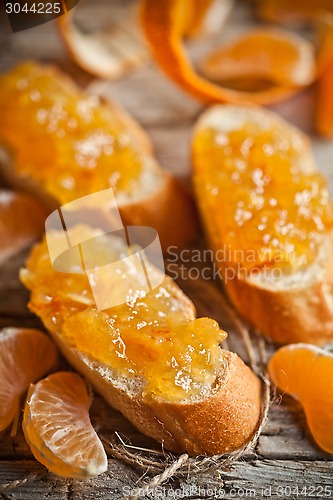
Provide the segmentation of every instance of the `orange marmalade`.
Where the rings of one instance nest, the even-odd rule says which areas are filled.
[[[16,169],[19,175],[31,177],[42,184],[44,189],[60,203],[64,204],[85,195],[111,187],[115,190],[125,191],[133,189],[133,184],[142,171],[142,153],[136,140],[122,121],[109,106],[102,104],[98,97],[85,94],[68,78],[55,68],[40,66],[34,63],[24,63],[0,78],[0,141],[14,156]]]
[[[60,334],[69,347],[74,347],[90,359],[101,362],[121,375],[130,378],[141,376],[146,382],[142,393],[148,397],[153,394],[172,400],[203,394],[213,386],[218,372],[221,368],[221,349],[218,345],[228,336],[219,327],[216,321],[208,318],[195,318],[193,304],[177,287],[170,277],[166,276],[160,285],[149,292],[145,292],[131,283],[126,303],[101,311],[96,308],[89,281],[85,274],[60,273],[54,270],[50,261],[45,239],[34,248],[27,262],[27,267],[21,271],[21,280],[31,292],[29,308],[40,317],[49,330]],[[110,283],[115,283],[118,268],[110,272],[107,267],[103,268],[104,278]],[[72,231],[80,231],[80,237],[84,231],[88,238],[94,236],[90,229],[85,226],[76,226]],[[55,232],[52,236],[51,245],[60,237],[60,232]],[[119,271],[124,272],[123,261],[119,260]]]
[[[253,123],[247,123],[241,129],[224,132],[210,127],[200,131],[196,135],[193,146],[193,154],[195,169],[195,183],[202,210],[207,218],[207,226],[211,227],[210,238],[215,249],[224,247],[227,263],[232,266],[240,265],[246,269],[259,269],[263,266],[277,266],[295,270],[313,262],[317,255],[323,236],[332,226],[333,214],[325,179],[318,173],[305,173],[299,166],[300,145],[299,141],[288,139],[288,129],[285,136],[280,124],[276,129],[264,129]]]

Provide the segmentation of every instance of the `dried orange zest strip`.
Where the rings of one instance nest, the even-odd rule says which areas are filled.
[[[295,93],[297,90],[282,86],[275,86],[265,90],[254,92],[241,92],[224,88],[213,83],[200,76],[194,69],[182,44],[182,40],[185,33],[184,18],[184,0],[149,0],[142,0],[142,22],[144,30],[155,60],[170,78],[186,91],[205,103],[224,102],[254,102],[265,104],[283,99]]]
[[[6,260],[27,246],[41,235],[43,231],[46,214],[45,210],[30,196],[5,190],[0,190],[0,263]]]
[[[202,73],[207,77],[213,80],[222,82],[227,80],[248,79],[246,78],[261,80],[267,83],[285,86],[302,86],[310,84],[314,79],[316,72],[314,50],[312,45],[300,36],[281,29],[256,29],[247,33],[233,42],[216,50],[202,62],[201,67]]]
[[[142,34],[140,33],[137,20],[132,13],[126,17],[126,24],[115,24],[106,31],[88,33],[84,33],[74,22],[73,17],[74,9],[65,15],[60,17],[57,24],[60,32],[71,57],[79,66],[89,73],[95,76],[108,79],[116,79],[141,66],[149,60],[149,52],[145,46]]]
[[[321,448],[330,453],[333,453],[333,355],[325,350],[316,347],[310,344],[291,344],[280,349],[273,355],[269,362],[268,367],[270,377],[273,383],[281,389],[281,391],[291,395],[297,399],[302,405],[304,409],[308,425],[314,439]]]
[[[31,329],[7,328],[0,331],[0,431],[6,429],[13,420],[18,412],[19,408],[20,398],[28,388],[31,383],[36,381],[46,374],[56,364],[57,358],[57,352],[55,347],[51,340],[45,335],[39,331]]]
[[[24,434],[34,456],[53,473],[66,477],[81,479],[93,477],[105,472],[107,468],[107,457],[102,444],[90,421],[89,414],[89,409],[91,402],[85,383],[79,375],[71,372],[58,372],[39,382],[30,388],[24,413],[23,428]]]

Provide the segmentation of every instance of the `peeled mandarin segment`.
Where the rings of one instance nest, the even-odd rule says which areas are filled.
[[[25,63],[18,66],[0,78],[0,143],[10,150],[15,152],[15,166],[18,176],[28,176],[41,185],[43,189],[61,205],[86,195],[112,187],[116,194],[119,191],[128,192],[135,188],[137,179],[141,174],[144,167],[144,156],[142,144],[135,135],[113,111],[112,107],[102,103],[99,98],[84,93],[67,77],[55,68],[31,63]]]
[[[0,431],[8,427],[14,418],[19,408],[20,397],[25,393],[31,383],[37,381],[55,366],[57,359],[57,352],[55,347],[51,340],[44,334],[36,330],[13,328],[7,328],[0,331]]]
[[[132,13],[126,17],[126,24],[122,25],[119,23],[109,27],[108,31],[89,33],[85,33],[75,24],[73,19],[74,11],[70,11],[65,15],[59,18],[57,25],[67,48],[73,60],[82,68],[89,73],[95,76],[112,80],[120,78],[129,72],[141,66],[149,60],[149,54],[138,28],[138,21],[136,16]]]
[[[202,213],[207,222],[208,231],[211,235],[212,244],[215,249],[228,248],[227,259],[229,265],[249,269],[265,266],[275,266],[293,270],[299,269],[313,262],[317,255],[322,239],[333,224],[333,216],[332,207],[328,200],[327,183],[319,173],[308,174],[304,173],[306,159],[301,159],[300,143],[282,122],[277,121],[274,127],[261,125],[255,109],[252,122],[250,108],[247,114],[248,118],[242,121],[242,109],[234,108],[234,120],[226,130],[219,130],[218,126],[201,130],[194,135],[193,148],[194,176],[197,195]],[[262,124],[266,123],[263,115]],[[312,168],[310,161],[308,167]]]
[[[185,90],[196,98],[206,103],[227,102],[254,102],[265,104],[283,99],[295,93],[296,89],[278,85],[262,91],[254,92],[241,92],[223,88],[201,77],[194,69],[189,58],[186,53],[182,43],[184,32],[184,23],[183,19],[184,9],[183,0],[161,0],[157,2],[153,0],[142,0],[142,22],[146,37],[156,61],[169,77]]]
[[[216,50],[203,61],[200,66],[203,74],[207,77],[216,81],[253,79],[271,84],[273,83],[284,86],[303,86],[313,82],[316,70],[314,54],[314,50],[311,44],[301,37],[283,30],[273,29],[257,29],[247,33],[233,42]]]
[[[35,457],[50,471],[64,477],[86,479],[97,476],[107,470],[107,457],[102,444],[90,421],[89,414],[89,409],[91,402],[85,383],[79,375],[69,372],[58,372],[42,380],[30,388],[24,412],[23,429],[25,437]]]
[[[44,228],[44,224],[46,216],[46,212],[42,206],[30,196],[20,193],[4,190],[0,190],[0,263],[6,260],[27,246],[42,235]]]
[[[313,436],[318,445],[329,453],[333,453],[333,354],[309,344],[293,344],[281,348],[273,355],[268,364],[268,369],[270,377],[273,383],[281,389],[281,391],[291,395],[300,401],[304,409],[308,425]]]
[[[261,18],[266,21],[274,22],[278,22],[282,24],[305,24],[312,23],[317,14],[324,10],[333,11],[332,0],[294,0],[292,3],[287,0],[263,0],[259,2],[258,12]]]
[[[123,276],[123,285],[130,289],[127,303],[101,311],[96,309],[90,286],[86,275],[58,273],[51,267],[46,241],[34,248],[27,263],[27,269],[22,273],[21,278],[27,288],[31,290],[30,309],[38,315],[51,332],[61,332],[62,339],[69,348],[75,348],[89,359],[98,361],[115,370],[127,378],[143,377],[147,382],[144,391],[167,397],[170,400],[178,400],[197,394],[210,383],[209,377],[215,378],[221,366],[221,350],[219,345],[227,336],[212,319],[206,318],[195,319],[194,305],[185,297],[179,298],[180,291],[169,277],[165,277],[161,284],[149,292],[144,291],[139,281],[139,269],[134,273],[132,283],[120,262],[119,269],[110,270],[105,266],[102,277],[108,285],[111,295],[118,276]],[[75,231],[82,235],[84,230],[89,234],[90,228],[77,227],[72,229],[71,234],[75,240]],[[146,263],[148,276],[157,271],[151,264]],[[116,246],[116,237],[110,240],[111,245]],[[55,239],[60,235],[54,234]]]

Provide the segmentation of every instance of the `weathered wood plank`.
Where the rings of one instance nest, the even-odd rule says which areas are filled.
[[[69,481],[55,476],[48,473],[44,467],[35,460],[24,460],[20,461],[0,461],[0,498],[7,498],[1,495],[2,488],[10,499],[15,498],[25,500],[44,500],[48,498],[52,498],[52,500],[64,500],[69,498]],[[15,488],[4,488],[4,486],[15,481],[20,482],[26,478],[30,479],[23,484],[19,485]]]
[[[194,476],[180,480],[174,480],[165,485],[159,487],[155,492],[143,497],[148,499],[171,498],[203,499],[208,498],[224,499],[245,498],[257,498],[308,499],[312,497],[321,498],[333,498],[333,488],[332,484],[333,462],[312,462],[310,467],[307,461],[254,460],[251,464],[240,462],[232,464],[229,470],[220,475]],[[145,484],[141,480],[142,474],[130,467],[114,459],[110,459],[108,463],[108,471],[94,480],[81,481],[73,480],[64,480],[46,472],[44,476],[9,491],[17,497],[25,500],[38,500],[42,498],[81,500],[119,500]],[[42,474],[44,470],[37,462],[29,461],[2,461],[0,465],[0,484],[6,482],[22,479],[30,474],[38,473]]]

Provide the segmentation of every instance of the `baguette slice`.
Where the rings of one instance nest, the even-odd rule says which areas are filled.
[[[23,63],[0,78],[0,112],[2,120],[0,127],[0,168],[5,179],[12,186],[32,193],[51,210],[86,195],[112,187],[124,225],[150,226],[157,230],[163,248],[173,245],[181,246],[196,236],[197,224],[193,200],[184,187],[169,173],[163,170],[153,155],[151,141],[140,125],[119,105],[82,92],[70,78],[54,67],[39,65],[35,63]],[[123,150],[115,154],[112,144],[127,143],[129,159]],[[129,176],[129,184],[118,187],[118,183]],[[103,125],[112,123],[108,130],[103,129]],[[109,169],[109,177],[104,173]],[[135,171],[138,162],[139,170]]]
[[[213,320],[206,318],[195,319],[195,306],[169,277],[163,275],[161,284],[149,292],[144,292],[139,272],[133,263],[127,268],[124,245],[117,235],[107,235],[97,241],[114,253],[112,260],[117,261],[118,269],[113,268],[111,273],[104,268],[106,281],[115,294],[118,286],[128,285],[128,303],[101,311],[96,309],[86,275],[58,273],[51,266],[45,241],[35,246],[21,274],[21,280],[31,292],[29,308],[41,318],[65,357],[82,375],[86,377],[109,404],[121,412],[142,432],[160,442],[167,449],[177,452],[187,452],[192,455],[203,454],[214,455],[237,449],[249,440],[255,431],[260,417],[261,385],[257,377],[236,354],[221,349],[219,345],[226,335]],[[79,233],[91,238],[101,233],[88,227],[74,226],[71,238]],[[149,276],[158,276],[162,273],[146,261],[146,269]],[[55,245],[62,234],[56,231],[48,239],[48,244]],[[125,282],[114,281],[121,275]]]
[[[247,174],[254,179],[258,172],[270,172],[278,187],[274,201],[277,210],[290,206],[293,202],[291,196],[296,196],[289,181],[283,180],[281,158],[289,162],[289,168],[306,181],[308,186],[320,186],[320,208],[316,214],[326,220],[318,221],[322,226],[316,235],[317,240],[312,240],[312,250],[307,246],[305,251],[313,254],[306,264],[300,264],[302,252],[296,252],[295,262],[287,262],[282,265],[276,261],[260,261],[258,273],[239,272],[239,266],[233,278],[227,278],[230,267],[244,264],[236,255],[233,263],[218,261],[217,265],[224,273],[225,288],[241,315],[253,326],[279,344],[298,342],[322,344],[333,340],[333,292],[332,213],[325,180],[317,173],[308,138],[300,131],[272,112],[256,107],[226,105],[212,107],[199,118],[194,131],[193,144],[193,156],[195,188],[203,222],[210,244],[216,255],[228,245],[233,232],[238,232],[238,243],[244,246],[243,238],[249,234],[248,228],[254,214],[249,212],[249,218],[239,226],[236,211],[231,213],[227,204],[231,192],[239,203],[247,203],[248,187],[240,188]],[[230,166],[230,159],[235,152],[235,145],[227,144],[232,134],[241,134],[245,126],[248,143],[254,149],[260,141],[267,151],[279,141],[283,151],[252,162],[238,151],[239,173],[232,189],[225,183],[216,188],[219,177],[225,173]],[[214,147],[206,154],[199,144],[203,133],[220,134]],[[251,241],[261,238],[261,230],[270,231],[269,221],[274,217],[273,211],[263,226],[252,228],[252,235],[246,250],[251,250]],[[214,154],[225,145],[229,148],[221,154],[209,173],[207,165]],[[299,220],[291,216],[288,222],[293,222],[294,229],[302,229]],[[274,142],[269,142],[267,136],[273,130]],[[215,186],[215,202],[211,199],[212,186]],[[274,256],[274,248],[270,242],[268,247]],[[242,208],[241,213],[246,215],[244,205],[237,205]],[[258,194],[268,193],[265,186]],[[220,229],[226,220],[224,235]],[[272,272],[267,274],[266,263]],[[203,154],[207,163],[200,161]],[[285,175],[288,180],[291,171]]]

